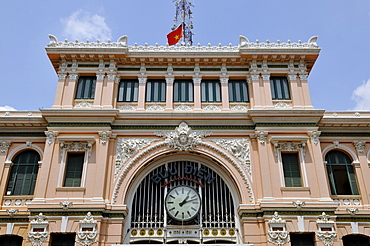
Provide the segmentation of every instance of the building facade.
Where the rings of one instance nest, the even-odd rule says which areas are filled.
[[[261,246],[300,245],[334,246],[345,245],[369,245],[370,223],[369,197],[370,151],[370,112],[330,112],[312,107],[307,79],[320,51],[314,36],[306,42],[269,43],[251,42],[241,35],[238,46],[168,46],[128,45],[127,37],[123,36],[116,42],[59,42],[55,36],[50,35],[50,41],[45,50],[58,76],[54,106],[32,112],[0,112],[0,245],[102,245],[140,244],[241,244]]]

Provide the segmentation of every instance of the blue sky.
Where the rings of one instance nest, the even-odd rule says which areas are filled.
[[[322,49],[319,57],[309,77],[311,95],[314,107],[331,111],[360,110],[370,110],[370,0],[265,0],[261,1],[241,0],[222,1],[218,0],[193,0],[194,43],[218,45],[220,43],[238,45],[239,34],[254,42],[257,38],[261,43],[267,40],[271,42],[291,40],[293,42],[300,40],[307,42],[310,37],[319,35],[318,44]],[[121,35],[128,35],[129,45],[138,44],[166,44],[166,34],[171,31],[175,9],[173,0],[66,0],[62,1],[26,0],[2,1],[0,12],[0,110],[35,110],[52,107],[57,81],[57,77],[46,55],[44,47],[49,43],[48,34],[53,34],[60,40],[83,41],[108,40],[116,41]]]

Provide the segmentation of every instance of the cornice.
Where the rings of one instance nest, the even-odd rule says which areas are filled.
[[[144,130],[142,129],[149,130],[173,130],[174,126],[172,125],[134,125],[112,125],[112,130]],[[208,125],[191,125],[191,128],[195,130],[211,129],[216,130],[225,130],[223,129],[232,130],[253,130],[255,126],[240,125],[236,125],[232,126],[228,125],[214,125],[216,126]]]

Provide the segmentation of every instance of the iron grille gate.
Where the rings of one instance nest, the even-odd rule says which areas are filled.
[[[235,210],[232,196],[228,187],[221,177],[215,172],[207,166],[195,162],[187,161],[177,161],[164,164],[155,169],[146,176],[138,187],[134,196],[131,211],[130,243],[201,243],[205,242],[210,243],[218,243],[223,242],[232,243],[236,243]],[[189,186],[197,190],[201,197],[202,203],[201,210],[196,218],[188,222],[179,222],[174,220],[167,216],[164,202],[167,192],[171,189],[180,185],[184,185]]]

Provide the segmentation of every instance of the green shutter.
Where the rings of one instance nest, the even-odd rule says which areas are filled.
[[[302,187],[301,176],[301,175],[298,158],[298,153],[286,154],[288,153],[282,153],[283,170],[284,172],[285,186],[288,187]]]
[[[85,153],[68,153],[66,167],[64,183],[63,187],[80,187],[81,185],[81,181],[83,168],[84,160]]]

